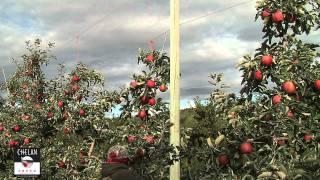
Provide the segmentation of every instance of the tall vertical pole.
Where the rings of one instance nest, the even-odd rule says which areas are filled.
[[[5,84],[7,88],[8,95],[10,95],[9,87],[8,86],[6,77],[5,72],[3,66],[1,66],[3,75],[5,82]]]
[[[180,11],[179,13],[180,7],[179,0],[170,0],[170,122],[173,124],[170,129],[170,143],[175,146],[180,146],[180,55],[179,51],[180,45],[180,25],[179,27],[180,21]],[[180,162],[176,161],[170,168],[170,180],[180,180]],[[176,150],[178,153],[177,149]]]

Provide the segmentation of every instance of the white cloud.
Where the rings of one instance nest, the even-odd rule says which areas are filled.
[[[220,61],[223,60],[234,58],[234,54],[229,50],[228,50],[226,46],[223,46],[223,44],[217,42],[211,39],[205,39],[205,40],[194,45],[196,47],[197,47],[194,51],[196,56],[200,57],[192,60],[198,61],[196,60],[202,60],[202,58],[206,59],[210,59],[215,60],[215,57],[218,57]]]

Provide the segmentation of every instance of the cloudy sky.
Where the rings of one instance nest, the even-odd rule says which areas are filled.
[[[58,63],[64,63],[69,70],[80,61],[104,74],[107,89],[116,89],[130,81],[129,77],[132,73],[137,72],[142,68],[136,65],[136,57],[139,48],[148,48],[148,42],[154,38],[157,48],[165,47],[166,52],[169,48],[169,36],[164,35],[158,36],[169,29],[169,0],[79,0],[22,0],[18,1],[0,0],[0,35],[1,39],[0,44],[0,61],[8,77],[14,71],[15,67],[11,62],[11,58],[18,58],[25,50],[25,41],[40,37],[45,43],[50,41],[56,43],[53,53],[57,56],[58,60],[52,63],[46,70],[49,77],[54,76]],[[186,106],[186,102],[196,96],[207,96],[212,87],[208,84],[208,75],[212,72],[220,72],[225,74],[225,81],[231,86],[233,91],[237,91],[240,87],[240,74],[235,66],[244,54],[251,53],[258,47],[261,35],[262,21],[254,22],[255,10],[255,1],[235,0],[222,1],[214,0],[181,0],[181,23],[186,22],[181,27],[181,69],[182,73],[181,88],[183,106]],[[191,19],[211,13],[211,15],[194,21]],[[1,74],[0,79],[3,83],[3,78]],[[77,35],[79,35],[79,41],[77,41]]]

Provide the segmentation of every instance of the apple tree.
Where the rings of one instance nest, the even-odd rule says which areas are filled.
[[[242,175],[246,174],[255,177],[290,179],[300,178],[309,179],[319,178],[319,122],[320,118],[319,109],[319,90],[318,83],[320,78],[319,63],[319,44],[306,43],[299,39],[297,35],[306,35],[316,30],[315,26],[319,24],[319,1],[273,1],[258,1],[257,6],[257,17],[261,16],[264,21],[263,34],[264,41],[261,47],[257,49],[253,57],[246,55],[239,66],[243,74],[241,94],[247,97],[248,101],[254,101],[255,106],[246,106],[238,113],[238,126],[229,134],[237,137],[240,144],[237,145],[240,154],[239,159],[245,158],[240,164],[244,171],[238,173]],[[260,98],[253,99],[256,94]]]
[[[4,91],[9,91],[9,95],[5,98],[1,106],[0,121],[0,178],[9,178],[13,176],[13,149],[17,147],[41,147],[42,161],[42,178],[52,177],[64,179],[71,178],[94,179],[100,177],[101,165],[107,158],[107,151],[109,147],[118,144],[128,147],[132,156],[132,164],[141,175],[147,179],[164,178],[168,176],[168,169],[172,161],[169,154],[173,149],[169,144],[169,113],[167,103],[156,94],[167,91],[169,80],[169,57],[164,53],[153,50],[141,50],[138,57],[138,63],[146,64],[146,70],[139,74],[134,74],[129,86],[123,88],[119,91],[104,91],[104,81],[101,74],[88,68],[83,64],[79,63],[70,73],[65,72],[64,66],[60,65],[58,71],[59,75],[57,78],[47,79],[42,68],[56,58],[51,55],[51,49],[55,44],[49,43],[47,49],[43,49],[42,42],[38,39],[33,42],[27,41],[27,53],[23,55],[21,60],[14,60],[18,68],[3,88]],[[105,113],[111,111],[115,106],[120,106],[121,117],[112,119],[106,118]]]
[[[253,56],[247,54],[239,64],[239,68],[242,73],[242,88],[235,102],[228,96],[222,96],[223,100],[210,98],[208,106],[199,105],[197,112],[199,120],[203,119],[202,128],[210,130],[213,123],[224,121],[225,126],[210,134],[203,129],[202,133],[192,130],[195,134],[190,133],[190,139],[187,141],[192,149],[191,153],[185,152],[185,156],[191,158],[198,157],[195,166],[200,167],[194,174],[191,167],[188,176],[215,178],[237,177],[243,179],[320,179],[319,148],[320,136],[319,132],[320,110],[319,100],[320,96],[319,85],[320,74],[319,51],[319,44],[305,42],[299,39],[300,35],[306,36],[318,30],[320,14],[319,10],[320,2],[312,0],[308,1],[292,0],[282,1],[264,0],[257,2],[257,10],[256,21],[260,17],[264,20],[263,35],[263,41]]]
[[[120,93],[120,109],[121,113],[118,124],[119,133],[122,137],[122,144],[127,144],[131,154],[136,154],[133,158],[133,165],[138,172],[146,179],[158,179],[167,178],[169,174],[169,166],[172,162],[168,153],[173,153],[173,148],[169,142],[169,126],[170,128],[168,103],[162,98],[157,95],[168,91],[169,75],[169,68],[170,59],[166,54],[155,50],[140,50],[138,58],[138,64],[142,64],[146,66],[140,74],[133,74],[132,79],[128,86],[122,89]]]
[[[44,49],[41,41],[38,39],[33,42],[27,41],[27,53],[23,55],[21,60],[16,60],[17,70],[8,81],[5,90],[9,90],[9,94],[5,99],[5,103],[2,107],[0,121],[0,146],[1,152],[0,157],[0,178],[6,178],[12,177],[13,173],[13,149],[17,147],[37,147],[41,148],[42,161],[42,177],[71,178],[95,178],[100,176],[99,168],[104,155],[99,150],[99,145],[109,146],[110,140],[113,136],[110,129],[107,137],[104,132],[103,137],[108,139],[102,139],[102,129],[109,128],[109,121],[105,117],[105,112],[110,110],[117,97],[117,93],[103,91],[103,85],[104,81],[102,77],[98,72],[89,69],[82,64],[78,64],[76,68],[70,73],[64,72],[63,66],[60,66],[58,78],[46,79],[45,75],[42,68],[55,58],[51,54],[50,50],[54,44],[49,42],[47,49]]]

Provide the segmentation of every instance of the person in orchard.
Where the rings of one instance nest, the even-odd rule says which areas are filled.
[[[117,145],[116,146],[112,146],[108,151],[108,157],[106,163],[102,163],[102,180],[143,180],[129,165],[129,157],[127,149],[123,146]]]

